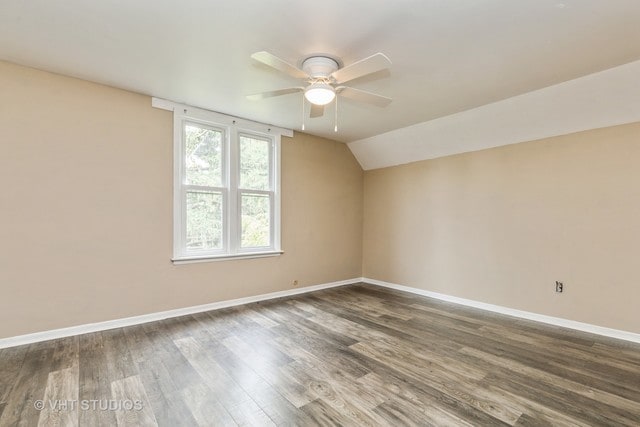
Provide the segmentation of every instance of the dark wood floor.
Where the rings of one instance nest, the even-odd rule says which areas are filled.
[[[368,285],[352,285],[294,297],[69,338],[0,350],[0,425],[137,425],[189,426],[194,425],[358,425],[467,425],[640,426],[640,346],[507,317]],[[44,410],[34,408],[43,400]]]

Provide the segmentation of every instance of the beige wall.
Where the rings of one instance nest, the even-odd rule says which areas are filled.
[[[640,299],[640,220],[640,124],[627,125],[372,171],[363,174],[346,145],[302,134],[283,139],[282,220],[284,255],[273,258],[227,261],[174,266],[170,261],[172,244],[172,114],[150,107],[150,97],[0,62],[0,178],[4,184],[0,208],[0,338],[289,289],[297,278],[302,286],[358,277],[363,273],[368,277],[505,306],[640,333],[637,303]],[[555,279],[565,281],[566,293],[558,295],[553,292]]]
[[[172,116],[169,112],[152,108],[150,97],[0,62],[0,178],[3,185],[0,213],[0,338],[4,337],[124,317],[289,289],[296,278],[302,286],[361,277],[362,211],[363,172],[345,144],[300,134],[282,140],[282,239],[285,255],[272,258],[226,261],[174,266],[170,261],[172,254]]]
[[[366,277],[494,304],[639,333],[640,328],[640,125],[636,123],[420,162],[365,172],[364,271]],[[565,293],[555,294],[555,280],[565,281]]]

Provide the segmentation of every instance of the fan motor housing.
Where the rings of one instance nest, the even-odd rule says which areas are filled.
[[[302,70],[313,78],[328,78],[331,74],[339,69],[339,66],[338,62],[331,58],[323,56],[313,56],[304,60],[302,64]]]

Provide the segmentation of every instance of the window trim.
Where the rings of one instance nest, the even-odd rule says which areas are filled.
[[[281,135],[293,137],[293,131],[175,103],[153,97],[152,102],[153,107],[174,111],[174,123],[173,218],[173,262],[177,264],[232,259],[258,258],[282,255],[281,241]],[[214,251],[185,251],[183,234],[186,233],[186,193],[184,184],[185,168],[183,144],[184,122],[203,125],[223,132],[223,151],[229,154],[223,154],[223,175],[222,186],[227,189],[223,192],[223,229],[224,237],[223,249]],[[270,158],[272,189],[266,192],[272,192],[270,234],[271,246],[266,247],[241,248],[241,223],[240,208],[242,189],[238,187],[240,175],[239,138],[242,134],[270,140]],[[259,193],[264,192],[257,190],[245,190],[250,193]]]

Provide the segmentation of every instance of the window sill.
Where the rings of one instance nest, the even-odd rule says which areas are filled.
[[[227,254],[223,255],[189,256],[172,258],[173,265],[207,262],[246,259],[270,257],[279,256],[285,252],[280,250],[281,251],[267,251],[263,252],[241,253],[230,255]]]

